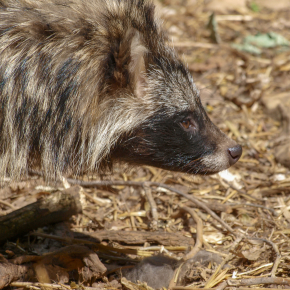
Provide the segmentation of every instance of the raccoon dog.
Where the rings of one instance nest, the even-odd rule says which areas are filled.
[[[188,70],[177,57],[173,49],[166,45],[164,34],[154,14],[154,5],[148,0],[0,0],[0,178],[7,176],[17,179],[29,169],[37,166],[49,177],[73,173],[77,174],[93,171],[110,166],[113,161],[117,161],[155,166],[161,168],[195,174],[212,174],[230,167],[241,157],[242,147],[222,133],[209,119],[200,101],[199,93]]]

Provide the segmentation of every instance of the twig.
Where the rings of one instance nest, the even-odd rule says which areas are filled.
[[[238,280],[230,279],[226,281],[228,285],[228,286],[232,286],[236,287],[241,286],[247,286],[261,284],[272,284],[285,285],[290,286],[290,278],[272,277],[257,277],[259,278],[254,278],[244,279]]]
[[[254,273],[262,269],[263,270],[264,270],[273,266],[273,263],[267,263],[269,264],[265,264],[251,270],[245,272],[239,273],[234,274],[237,276],[242,276]],[[263,276],[267,276],[269,275],[265,275]]]
[[[190,214],[195,221],[197,225],[196,228],[196,241],[195,245],[191,251],[186,255],[183,258],[184,261],[193,258],[202,247],[203,243],[203,225],[202,221],[198,216],[194,210],[188,207],[182,207],[181,210]]]
[[[71,287],[67,288],[61,285],[45,283],[41,283],[35,282],[36,283],[28,282],[12,282],[10,285],[10,286],[15,287],[22,288],[22,287],[30,289],[35,289],[33,290],[40,289],[49,289],[47,288],[54,289],[72,289],[70,288]]]
[[[153,220],[153,227],[156,227],[158,219],[157,205],[156,204],[154,199],[152,195],[151,188],[147,186],[144,186],[144,189],[146,196],[151,208],[151,212]]]
[[[0,198],[0,203],[11,208],[11,209],[16,210],[17,208],[12,205],[12,204],[5,201],[1,199]]]
[[[186,261],[194,257],[197,253],[202,247],[203,241],[203,225],[202,221],[198,216],[194,210],[188,207],[183,207],[180,209],[182,212],[186,212],[190,214],[195,221],[197,225],[196,230],[196,241],[195,245],[191,251],[186,255],[183,257],[183,261]],[[178,267],[175,271],[174,275],[169,284],[169,289],[170,289],[176,286],[176,282],[178,278],[178,274],[181,267]]]
[[[279,215],[274,209],[266,207],[261,205],[249,203],[230,203],[227,205],[234,206],[240,206],[245,207],[247,206],[259,208],[270,211],[274,216],[279,216]]]
[[[216,17],[216,21],[251,21],[253,20],[253,16],[249,15],[217,15]]]

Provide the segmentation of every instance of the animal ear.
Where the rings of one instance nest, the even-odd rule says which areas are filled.
[[[137,97],[142,97],[144,93],[144,88],[147,82],[146,79],[146,68],[144,59],[146,54],[148,50],[144,45],[141,34],[136,29],[132,28],[127,31],[127,32],[120,44],[119,50],[116,58],[115,56],[116,66],[115,77],[119,82],[120,86],[130,86],[134,92]]]
[[[139,32],[135,31],[131,41],[130,54],[130,62],[128,67],[131,81],[131,85],[133,86],[134,92],[137,97],[142,97],[144,93],[144,89],[146,85],[147,82],[146,75],[145,56],[148,51],[147,49],[142,42],[141,36]]]

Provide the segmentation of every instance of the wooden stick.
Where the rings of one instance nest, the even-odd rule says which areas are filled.
[[[80,197],[79,193],[82,187],[78,186],[75,186],[60,192],[60,191],[40,199],[36,202],[12,212],[7,215],[0,217],[0,243],[2,243],[9,239],[11,239],[20,236],[40,227],[42,227],[48,224],[60,222],[69,219],[71,216],[82,212],[82,207],[80,201]]]

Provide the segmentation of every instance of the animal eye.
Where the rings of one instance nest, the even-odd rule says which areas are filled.
[[[190,118],[186,119],[181,122],[182,127],[187,131],[196,131],[196,129],[197,129],[194,121]]]
[[[184,128],[187,129],[191,126],[191,124],[190,120],[186,119],[188,120],[183,120],[181,123]]]

